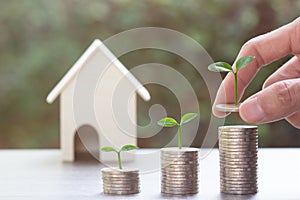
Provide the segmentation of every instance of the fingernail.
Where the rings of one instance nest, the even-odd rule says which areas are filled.
[[[259,123],[264,119],[265,115],[261,107],[260,106],[257,101],[257,97],[255,97],[247,100],[243,103],[242,104],[240,110],[240,114],[241,116],[244,120],[245,121],[249,123],[255,124]]]

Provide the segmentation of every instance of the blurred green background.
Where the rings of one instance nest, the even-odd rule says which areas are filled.
[[[300,9],[300,1],[294,0],[255,0],[251,1],[229,0],[192,1],[156,0],[148,1],[112,0],[108,1],[96,0],[28,0],[24,1],[16,0],[0,0],[0,148],[59,148],[59,101],[51,105],[46,104],[45,99],[48,93],[96,37],[103,40],[122,31],[134,28],[149,26],[169,28],[184,33],[199,42],[208,52],[215,61],[222,60],[232,63],[243,43],[255,36],[267,32],[287,23],[298,17]],[[143,63],[156,62],[172,66],[184,74],[190,82],[197,82],[197,77],[188,63],[177,56],[167,52],[150,50],[142,50],[130,53],[120,58],[124,65],[130,68]],[[260,126],[260,146],[269,147],[300,147],[300,132],[284,121],[277,122]],[[169,115],[179,118],[177,101],[168,97],[172,94],[164,88],[154,85],[147,85],[153,98],[148,104],[139,100],[138,111],[139,124],[147,124],[149,120],[148,109],[152,104],[157,103],[164,105]],[[193,145],[200,146],[211,114],[207,90],[199,84],[192,85],[197,93],[201,111],[200,129]],[[266,77],[280,67],[289,57],[280,60],[261,70],[247,90],[245,97],[249,96],[260,89]],[[152,137],[139,140],[139,147],[160,147],[177,130],[169,129]],[[232,124],[243,123],[237,115],[232,115],[226,119],[226,124]]]

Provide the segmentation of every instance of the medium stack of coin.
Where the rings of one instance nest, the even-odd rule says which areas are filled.
[[[223,126],[219,127],[219,142],[220,164],[220,184],[221,192],[229,194],[252,194],[257,193],[257,162],[258,140],[258,133],[257,126],[237,125],[239,126]]]
[[[198,148],[184,148],[180,149],[170,147],[172,148],[163,148],[161,151],[161,168],[162,172],[161,185],[161,193],[169,195],[190,195],[198,193]]]
[[[123,170],[107,168],[103,168],[102,170],[103,189],[104,194],[121,195],[125,195],[138,193],[140,192],[139,179],[139,170]]]

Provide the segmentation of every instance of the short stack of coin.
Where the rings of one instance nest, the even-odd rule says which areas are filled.
[[[140,192],[140,191],[139,170],[123,170],[107,168],[103,168],[102,170],[103,189],[104,194],[119,195],[126,195],[138,193]]]
[[[163,148],[161,151],[161,169],[162,173],[161,184],[161,193],[168,195],[190,195],[198,193],[198,148],[175,148],[170,148]]]
[[[257,126],[237,125],[239,126],[223,126],[219,127],[219,142],[220,164],[220,182],[221,192],[229,194],[252,194],[257,193],[257,163],[258,141],[258,133]]]

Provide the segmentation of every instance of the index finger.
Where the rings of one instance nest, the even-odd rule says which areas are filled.
[[[250,40],[244,44],[239,53],[236,60],[244,56],[255,56],[255,60],[246,67],[240,70],[238,74],[239,84],[238,83],[239,98],[240,100],[245,89],[249,84],[256,74],[260,68],[291,53],[295,55],[300,54],[300,17],[292,22],[273,31],[263,35],[261,35]],[[218,91],[213,107],[213,113],[218,117],[223,117],[227,114],[216,110],[215,106],[220,103],[234,103],[234,77],[232,73],[228,73],[221,85]]]

